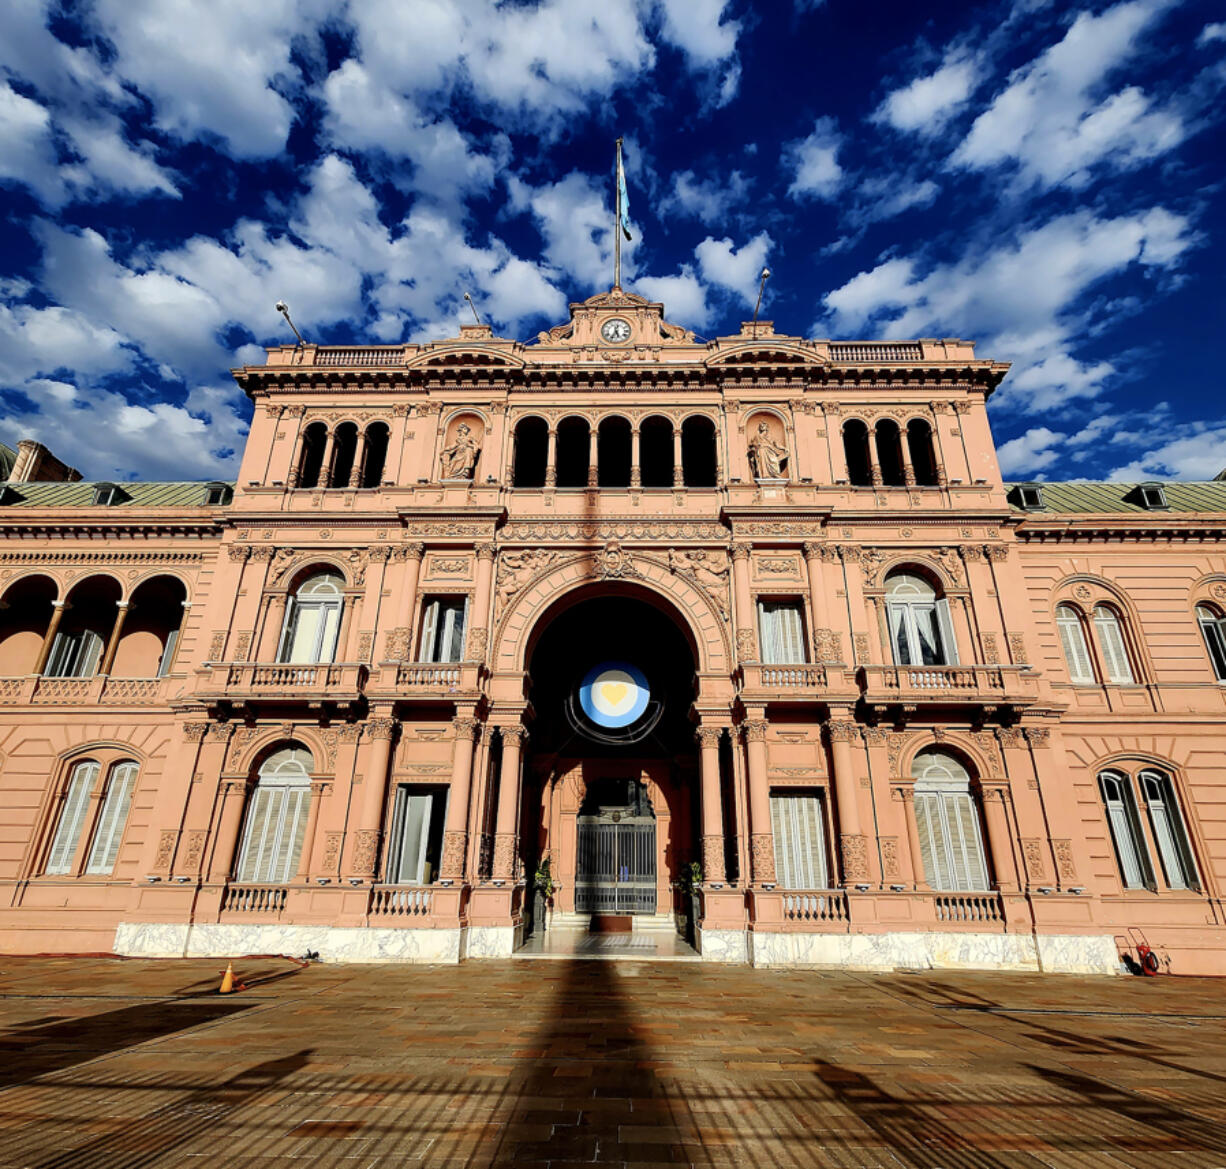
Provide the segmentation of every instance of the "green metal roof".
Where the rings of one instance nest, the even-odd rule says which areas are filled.
[[[1035,516],[1071,514],[1126,514],[1141,513],[1157,516],[1174,513],[1226,513],[1226,481],[1196,482],[1164,482],[1157,484],[1162,487],[1168,506],[1163,509],[1146,508],[1140,501],[1139,483],[1085,481],[1027,483],[1040,488],[1044,506],[1040,509],[1020,508],[1015,489],[1018,483],[1005,483],[1013,510]],[[1145,481],[1146,485],[1153,485],[1154,481]]]
[[[162,482],[113,482],[122,492],[120,499],[110,505],[94,505],[95,493],[101,482],[26,482],[2,484],[4,491],[0,501],[0,511],[24,508],[63,508],[96,507],[100,510],[204,507],[208,488],[218,481]]]

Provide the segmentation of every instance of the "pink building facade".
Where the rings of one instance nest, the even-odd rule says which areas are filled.
[[[779,334],[764,321],[704,344],[645,299],[616,289],[571,307],[571,320],[524,345],[467,325],[456,338],[399,347],[283,347],[234,374],[255,405],[237,484],[9,482],[0,505],[0,948],[7,952],[99,952],[164,956],[318,951],[327,960],[436,962],[509,956],[548,915],[534,889],[548,869],[554,926],[608,914],[690,930],[703,959],[765,965],[986,968],[1117,973],[1151,947],[1164,971],[1202,975],[1226,970],[1226,543],[1226,484],[1003,484],[984,403],[1008,371],[963,341],[833,342]]]

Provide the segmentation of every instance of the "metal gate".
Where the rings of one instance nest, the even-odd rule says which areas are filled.
[[[575,888],[575,910],[581,913],[630,913],[655,914],[657,901],[656,878],[656,825],[654,819],[613,822],[603,819],[581,817],[578,821],[578,843]]]

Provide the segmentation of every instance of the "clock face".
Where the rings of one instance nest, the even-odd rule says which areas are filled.
[[[631,328],[628,322],[621,318],[611,317],[605,321],[601,327],[601,335],[605,341],[615,344],[623,343],[628,340],[631,334]]]

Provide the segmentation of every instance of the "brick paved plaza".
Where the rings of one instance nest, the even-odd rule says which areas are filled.
[[[868,975],[713,968],[702,964],[574,961],[469,963],[459,968],[316,966],[300,971],[284,960],[247,960],[240,969],[250,988],[230,998],[215,995],[219,963],[0,958],[5,1055],[0,1110],[0,1165],[48,1169],[174,1166],[349,1167],[615,1164],[885,1167],[1226,1166],[1226,982],[1189,979],[1089,979],[991,974]]]

